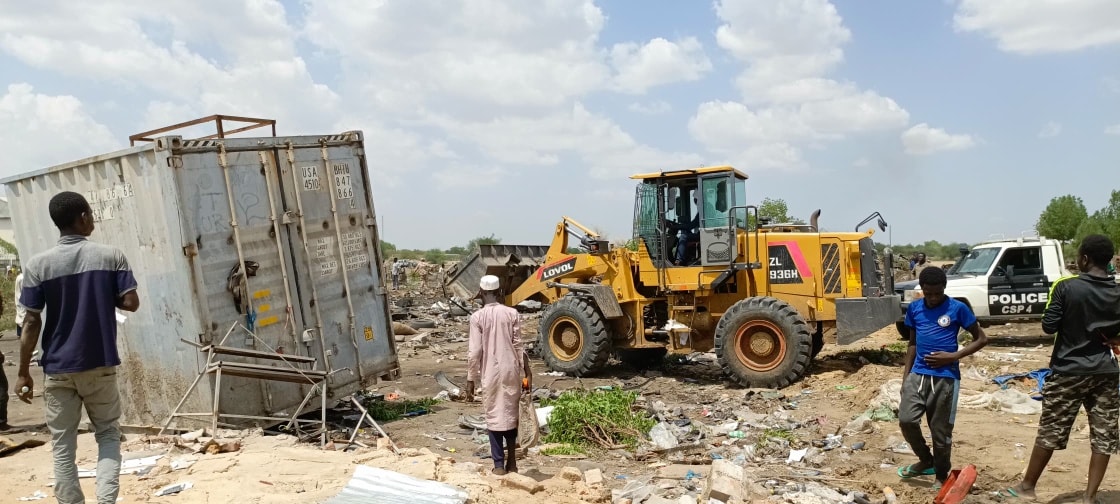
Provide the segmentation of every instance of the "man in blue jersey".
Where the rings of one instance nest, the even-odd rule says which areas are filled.
[[[987,345],[987,338],[969,307],[965,304],[944,294],[947,281],[945,271],[940,268],[924,268],[919,275],[919,284],[924,297],[910,304],[904,321],[911,333],[905,363],[899,415],[900,431],[919,459],[917,463],[900,468],[897,473],[903,479],[926,475],[935,475],[938,488],[947,478],[951,468],[951,448],[960,381],[959,361]],[[926,417],[933,444],[932,455],[923,435],[920,424],[922,416]],[[974,337],[967,346],[959,349],[958,334],[963,327]]]
[[[121,459],[119,418],[122,412],[117,383],[117,367],[121,362],[117,349],[116,308],[134,313],[139,307],[136,281],[123,253],[114,247],[86,240],[94,230],[93,211],[82,194],[62,191],[49,201],[49,215],[62,234],[56,246],[31,258],[26,265],[19,304],[28,310],[24,321],[16,392],[22,401],[31,403],[34,385],[29,369],[30,359],[41,336],[42,342],[41,364],[45,375],[43,394],[47,426],[51,434],[55,479],[55,496],[60,504],[83,504],[85,500],[79,481],[75,460],[78,430],[83,406],[92,425],[98,446],[96,488],[98,504],[115,503],[118,496]]]

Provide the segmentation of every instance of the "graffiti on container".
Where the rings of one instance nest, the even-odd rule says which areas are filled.
[[[230,231],[229,198],[224,190],[225,181],[216,182],[212,179],[219,174],[199,171],[197,175],[196,192],[194,198],[195,224],[199,232],[203,234],[223,233]],[[249,170],[239,170],[231,172],[231,186],[238,188],[234,201],[238,216],[238,221],[245,227],[251,227],[255,225],[269,225],[269,219],[267,205],[263,205],[260,192],[267,190],[261,186],[260,176]]]
[[[122,184],[115,184],[110,187],[89,191],[85,194],[86,198],[89,203],[92,210],[92,215],[95,222],[99,222],[112,220],[123,211],[124,207],[123,202],[135,196],[131,183],[124,183]]]

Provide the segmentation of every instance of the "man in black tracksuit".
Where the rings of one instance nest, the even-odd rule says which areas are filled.
[[[1008,497],[1035,498],[1035,487],[1054,451],[1065,449],[1072,426],[1082,406],[1086,409],[1089,419],[1091,456],[1088,471],[1088,481],[1083,503],[1096,502],[1096,495],[1112,454],[1120,447],[1120,371],[1113,348],[1120,338],[1120,286],[1105,270],[1114,253],[1114,244],[1103,235],[1090,235],[1083,240],[1078,253],[1078,267],[1083,273],[1076,277],[1063,278],[1053,285],[1042,323],[1044,332],[1056,335],[1050,366],[1052,373],[1043,386],[1043,410],[1033,451],[1023,481],[1018,485],[1004,490],[1000,493]]]

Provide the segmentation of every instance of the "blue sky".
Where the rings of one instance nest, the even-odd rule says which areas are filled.
[[[749,173],[748,199],[784,198],[794,215],[804,217],[819,207],[826,229],[846,230],[874,210],[885,214],[895,242],[972,241],[1029,230],[1051,197],[1077,193],[1093,212],[1120,183],[1120,3],[1110,0],[1038,1],[986,0],[919,2],[840,0],[722,0],[715,2],[553,0],[528,4],[511,0],[473,0],[469,2],[322,0],[173,1],[157,13],[137,1],[107,0],[75,8],[62,1],[29,4],[0,0],[5,16],[0,21],[0,148],[10,154],[0,173],[7,176],[126,146],[130,133],[215,113],[277,118],[281,134],[324,133],[347,129],[364,130],[383,237],[403,248],[451,247],[493,233],[508,243],[546,243],[559,216],[568,215],[618,240],[630,236],[634,173],[729,162]]]

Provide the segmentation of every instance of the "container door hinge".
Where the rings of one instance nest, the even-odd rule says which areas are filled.
[[[167,158],[167,162],[170,168],[179,169],[183,167],[182,156],[170,156]]]
[[[281,223],[287,225],[291,224],[295,224],[299,220],[300,216],[297,211],[286,211],[281,218]]]
[[[376,227],[376,219],[375,219],[371,217],[367,218],[365,223],[366,227],[368,227],[372,228]]]
[[[183,251],[185,256],[190,257],[194,257],[198,255],[198,251],[196,243],[191,243],[183,247]]]

